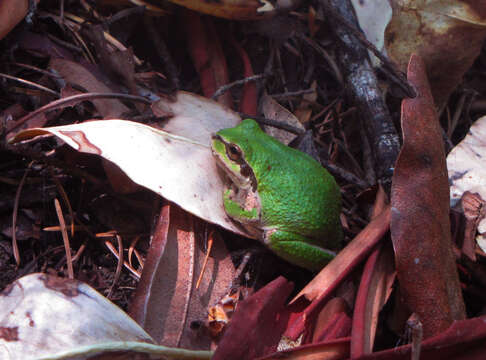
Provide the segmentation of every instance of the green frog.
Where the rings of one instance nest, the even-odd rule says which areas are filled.
[[[228,216],[243,226],[248,233],[260,240],[277,255],[291,263],[313,271],[318,271],[336,255],[333,251],[340,247],[343,236],[340,220],[341,202],[340,190],[334,178],[316,160],[304,153],[289,147],[263,132],[257,123],[251,119],[245,119],[236,127],[219,130],[212,138],[212,151],[218,165],[225,172],[227,181],[223,196],[225,210]]]

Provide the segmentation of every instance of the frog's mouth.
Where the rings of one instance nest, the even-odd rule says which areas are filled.
[[[250,189],[256,192],[257,188],[257,184],[255,176],[250,166],[242,159],[238,162],[228,163],[219,153],[212,149],[213,155],[216,160],[217,166],[224,172],[227,184],[228,185],[233,185],[235,189]],[[217,140],[222,141],[217,135],[212,138]]]
[[[216,162],[217,166],[221,169],[224,174],[224,177],[226,185],[236,188],[244,189],[248,189],[253,187],[253,185],[250,177],[243,176],[241,173],[241,165],[240,168],[240,172],[236,173],[231,169],[229,168],[228,164],[217,156],[216,157]]]

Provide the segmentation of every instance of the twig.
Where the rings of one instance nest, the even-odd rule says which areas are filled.
[[[326,11],[332,15],[333,20],[339,22],[344,27],[363,45],[369,50],[381,61],[384,66],[383,72],[396,84],[402,89],[407,96],[413,98],[416,96],[416,92],[406,79],[404,74],[397,69],[395,65],[384,56],[371,42],[367,40],[363,33],[359,29],[358,23],[354,15],[353,8],[348,8],[344,13],[343,11],[347,5],[342,3],[343,7],[340,7],[329,5],[325,1],[321,1]]]
[[[124,260],[123,263],[124,266],[138,279],[140,279],[141,276],[141,272],[140,272],[129,264],[128,262]],[[105,241],[105,246],[109,249],[114,256],[118,258],[118,256],[119,258],[118,251],[116,251],[112,243],[108,240]],[[113,234],[110,235],[113,236]]]
[[[13,254],[16,262],[17,268],[20,264],[20,258],[17,241],[16,234],[17,219],[20,197],[21,192],[27,176],[32,166],[33,162],[31,162],[28,166],[18,186],[15,198],[14,205],[12,220],[12,242]]]
[[[48,165],[63,169],[68,172],[72,174],[80,177],[88,181],[96,186],[102,186],[106,183],[100,180],[86,171],[73,165],[51,157],[47,157],[38,151],[32,150],[30,146],[26,145],[18,144],[14,145],[6,144],[0,144],[0,149],[8,151],[18,155],[42,162]]]
[[[325,59],[332,70],[334,74],[336,79],[339,83],[339,84],[343,86],[344,84],[343,76],[338,66],[332,56],[330,56],[326,50],[312,39],[306,36],[302,35],[301,38],[318,53]]]
[[[280,122],[263,117],[257,116],[253,116],[243,113],[239,113],[239,115],[243,118],[250,118],[264,125],[271,126],[277,128],[282,129],[294,134],[299,135],[303,134],[305,131],[299,128]]]
[[[57,97],[60,97],[60,93],[57,92],[41,85],[27,80],[9,75],[8,74],[0,73],[0,77],[4,77],[4,78],[19,82],[20,83],[31,86],[38,89],[51,94]]]
[[[66,255],[66,260],[68,271],[68,276],[70,279],[74,279],[74,273],[72,259],[70,246],[69,239],[66,228],[66,225],[60,204],[58,198],[54,198],[54,203],[59,222],[63,239]]]
[[[306,89],[294,91],[289,91],[284,93],[276,94],[275,94],[268,95],[275,99],[277,100],[280,99],[286,99],[292,97],[298,96],[315,92],[317,90],[310,88],[312,89]]]
[[[46,34],[48,38],[54,42],[55,43],[64,47],[68,48],[68,49],[77,53],[83,53],[83,49],[82,48],[67,41],[62,40],[51,34]]]
[[[319,0],[326,10],[333,9],[333,14],[338,13],[340,17],[335,16],[329,17],[331,27],[339,43],[338,52],[338,58],[344,71],[346,87],[349,95],[356,104],[360,112],[369,141],[372,148],[375,162],[374,167],[379,180],[389,192],[395,162],[400,149],[400,144],[398,135],[379,88],[376,76],[370,63],[367,50],[356,36],[350,36],[349,27],[343,26],[341,17],[358,28],[356,19],[350,0]]]
[[[109,26],[118,21],[127,17],[134,15],[140,15],[144,13],[146,9],[145,6],[135,6],[137,7],[126,8],[119,11],[113,15],[108,18],[105,22],[108,26]]]
[[[13,63],[9,63],[9,65],[17,66],[23,68],[35,71],[50,77],[57,79],[62,79],[62,76],[59,75],[54,73],[37,67],[32,65],[21,63],[15,62],[11,62]]]
[[[39,108],[23,117],[24,118],[19,119],[14,127],[10,129],[10,133],[15,130],[27,121],[41,113],[76,104],[79,102],[89,100],[103,98],[114,98],[134,101],[138,101],[147,104],[151,104],[152,102],[144,97],[132,95],[117,93],[85,93],[67,97],[57,100],[51,102]]]
[[[365,178],[368,183],[372,184],[376,183],[376,175],[375,171],[373,167],[373,156],[371,147],[365,131],[363,122],[360,122],[360,135],[363,139],[362,144],[362,152],[363,166],[365,174]]]
[[[246,84],[247,82],[254,81],[255,81],[263,78],[267,76],[264,74],[258,74],[235,81],[222,86],[215,91],[211,98],[212,100],[216,100],[218,98],[233,87],[235,86],[242,85]]]
[[[117,258],[118,262],[117,261],[117,266],[112,285],[111,285],[108,293],[107,298],[110,298],[112,294],[114,288],[120,276],[122,268],[124,264],[123,255],[123,243],[120,235],[116,234],[115,236],[117,240],[118,250]]]
[[[52,167],[49,167],[49,172],[64,202],[68,209],[69,214],[71,219],[71,226],[70,224],[71,232],[71,236],[73,237],[75,233],[74,220],[74,213],[68,196],[59,180],[55,175],[53,169],[52,171]]]
[[[203,276],[205,272],[208,260],[211,253],[212,248],[213,244],[213,238],[214,234],[215,233],[211,232],[208,238],[208,244],[206,253],[200,272],[199,276],[197,280],[195,288],[198,289],[202,280]]]
[[[176,67],[171,55],[165,43],[159,34],[159,32],[155,30],[155,25],[151,17],[148,16],[144,16],[144,21],[149,37],[153,42],[155,46],[155,50],[160,58],[164,63],[167,76],[175,89],[179,89],[181,85],[179,80],[177,67]]]
[[[138,235],[134,237],[129,246],[128,253],[128,261],[131,267],[132,266],[133,268],[132,260],[132,256],[134,252],[136,256],[138,261],[139,261],[139,264],[143,264],[138,256],[138,254],[135,248],[135,247],[138,242],[140,238],[140,236]]]
[[[342,168],[328,162],[324,160],[321,160],[323,164],[323,166],[329,170],[330,172],[348,182],[348,183],[352,183],[363,189],[367,189],[370,185],[366,182],[362,180],[350,172]]]

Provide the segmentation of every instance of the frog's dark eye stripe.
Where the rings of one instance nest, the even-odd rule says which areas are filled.
[[[243,177],[248,178],[250,178],[252,189],[253,191],[257,191],[257,183],[256,178],[250,166],[247,165],[249,164],[243,163],[240,166],[240,173]]]
[[[226,149],[227,154],[230,159],[234,161],[236,161],[240,160],[242,156],[242,152],[239,146],[235,144],[227,144]]]

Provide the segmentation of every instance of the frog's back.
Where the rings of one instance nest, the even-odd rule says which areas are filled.
[[[342,231],[339,218],[341,203],[340,190],[334,179],[319,163],[309,156],[297,150],[287,147],[268,135],[264,134],[265,148],[274,154],[266,159],[261,158],[261,165],[254,170],[258,185],[258,190],[262,204],[262,226],[270,228],[277,226],[282,230],[299,233],[311,239],[315,239],[317,244],[325,242],[327,247],[337,247],[342,237]],[[277,225],[273,219],[279,219]]]

